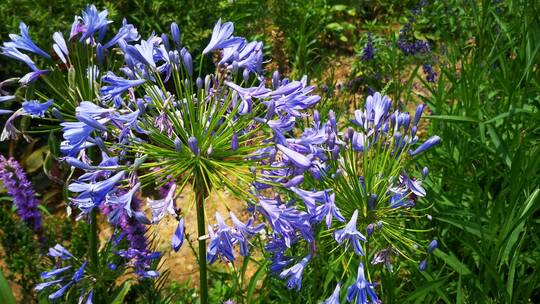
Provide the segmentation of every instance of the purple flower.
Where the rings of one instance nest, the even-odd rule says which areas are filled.
[[[126,19],[124,18],[122,23],[122,27],[118,30],[117,34],[108,42],[103,45],[103,49],[107,49],[118,43],[119,40],[122,40],[126,42],[135,41],[136,41],[140,39],[140,35],[139,35],[137,30],[132,24],[128,24]]]
[[[358,210],[355,210],[350,220],[344,229],[334,231],[334,238],[340,245],[343,241],[348,240],[352,243],[355,253],[361,256],[365,254],[364,253],[360,241],[366,241],[365,236],[358,231],[356,227],[357,224]]]
[[[25,173],[19,163],[15,160],[13,158],[7,159],[4,156],[0,155],[0,178],[9,195],[11,196],[16,207],[16,211],[21,220],[27,224],[34,232],[40,234],[42,230],[42,219],[38,207],[39,203],[31,184],[28,180]]]
[[[188,145],[191,150],[193,153],[193,154],[197,156],[200,155],[200,151],[198,145],[197,139],[195,137],[191,136],[188,140]]]
[[[180,30],[178,26],[174,21],[172,24],[171,22],[171,33],[173,40],[178,48],[179,47],[181,46],[181,34]]]
[[[52,105],[53,101],[53,99],[51,99],[44,103],[40,103],[36,100],[29,100],[22,103],[22,107],[25,113],[25,114],[29,115],[33,117],[43,117],[47,109]]]
[[[366,61],[372,60],[373,59],[375,54],[374,53],[375,51],[373,45],[373,41],[372,34],[370,33],[368,33],[367,37],[367,42],[365,46],[362,51],[362,53],[361,60]]]
[[[340,297],[341,283],[338,283],[331,296],[327,299],[325,301],[323,304],[340,304]]]
[[[176,214],[174,196],[176,189],[176,184],[173,184],[170,188],[165,198],[160,200],[155,200],[149,199],[148,204],[152,210],[152,222],[155,223],[159,222],[164,216],[168,213],[176,217]]]
[[[174,251],[177,252],[180,248],[182,245],[184,241],[184,218],[180,218],[178,222],[178,224],[174,234],[173,235],[171,240],[171,244]]]
[[[217,49],[222,49],[242,41],[242,38],[235,37],[231,37],[234,30],[234,26],[232,22],[227,22],[222,25],[221,23],[221,19],[219,19],[214,27],[211,39],[209,43],[203,51],[203,55],[208,53]]]
[[[438,246],[438,241],[436,240],[432,240],[429,245],[428,248],[429,255],[430,253],[431,255]]]
[[[380,302],[374,290],[375,284],[369,282],[365,279],[364,272],[364,267],[361,261],[358,268],[357,281],[348,288],[347,293],[347,301],[350,302],[354,301],[356,298],[356,303],[364,304],[375,303],[380,303]],[[371,299],[368,302],[368,296]]]
[[[218,256],[221,256],[224,260],[231,261],[235,260],[235,257],[233,249],[233,245],[236,237],[234,232],[232,228],[225,223],[219,212],[216,212],[215,216],[217,223],[215,229],[208,225],[208,229],[210,237],[210,243],[208,247],[207,254],[207,259],[210,264],[214,263]]]
[[[9,36],[12,40],[4,43],[4,47],[11,48],[15,48],[25,50],[39,55],[46,58],[51,58],[50,55],[41,49],[34,43],[29,35],[28,28],[25,23],[21,22],[19,26],[20,31],[21,35],[11,34]]]
[[[308,254],[307,256],[303,258],[300,262],[289,268],[285,270],[280,273],[280,277],[283,278],[289,277],[288,281],[287,282],[287,286],[290,290],[291,289],[295,287],[297,291],[301,289],[301,287],[302,275],[307,263],[311,258],[311,254]]]
[[[104,100],[114,100],[116,107],[119,107],[122,101],[121,95],[130,89],[142,85],[147,81],[144,79],[137,79],[131,80],[122,78],[117,76],[112,72],[108,72],[105,76],[102,77],[102,81],[109,84],[101,87],[100,91],[102,95]]]
[[[435,83],[436,81],[437,74],[434,70],[432,65],[428,64],[423,64],[422,67],[423,71],[426,76],[426,81],[431,83]]]
[[[431,137],[423,143],[420,146],[410,153],[413,156],[419,154],[432,147],[439,144],[441,140],[439,136],[436,135]]]
[[[78,197],[71,200],[76,203],[83,213],[88,213],[95,207],[101,204],[101,203],[105,198],[108,193],[114,189],[116,185],[120,180],[124,178],[125,173],[126,172],[122,171],[110,178],[97,182],[86,183],[78,181],[73,183],[68,186],[68,190],[72,192],[79,193]]]
[[[290,161],[297,167],[301,169],[305,169],[309,168],[312,164],[310,159],[307,157],[299,153],[280,144],[275,145],[287,158]]]
[[[248,239],[254,235],[258,233],[264,228],[264,224],[260,224],[255,227],[252,226],[253,222],[253,218],[250,218],[247,223],[243,223],[236,217],[231,210],[230,215],[232,220],[235,227],[236,232],[237,232],[236,236],[236,240],[240,243],[240,254],[243,256],[249,256],[249,244]]]
[[[59,244],[57,244],[53,247],[49,248],[48,255],[52,257],[57,257],[61,259],[66,260],[72,258],[73,256],[68,250]]]
[[[90,43],[93,43],[93,36],[96,32],[102,34],[107,28],[108,24],[112,22],[107,19],[108,15],[108,11],[104,10],[99,13],[97,9],[94,5],[88,5],[85,11],[82,12],[82,17],[76,16],[73,24],[72,25],[71,31],[69,39],[71,39],[77,35],[81,33],[80,42],[90,38]]]

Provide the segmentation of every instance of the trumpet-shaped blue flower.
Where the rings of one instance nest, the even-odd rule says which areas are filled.
[[[414,156],[423,152],[434,146],[439,144],[441,140],[440,137],[435,135],[431,137],[423,143],[417,148],[413,151],[409,153]]]
[[[72,192],[79,193],[78,197],[73,200],[84,213],[90,212],[92,208],[99,205],[105,198],[108,193],[114,189],[119,181],[124,178],[125,173],[126,172],[122,171],[110,178],[99,182],[84,183],[84,182],[77,181],[73,183],[68,186],[68,190]]]
[[[356,303],[361,304],[376,304],[380,303],[380,302],[374,290],[375,284],[369,282],[365,279],[364,270],[364,266],[361,261],[358,267],[357,279],[356,282],[349,287],[347,291],[347,301],[350,302],[356,301]]]
[[[43,117],[48,108],[52,105],[53,101],[52,99],[51,99],[44,103],[39,103],[39,101],[35,100],[31,100],[23,102],[22,107],[25,113],[25,114],[29,115],[33,117]]]
[[[344,241],[348,239],[350,243],[352,243],[355,253],[361,256],[365,254],[364,253],[360,241],[366,241],[365,236],[357,230],[356,226],[357,224],[358,210],[355,210],[350,220],[347,224],[344,229],[338,230],[334,232],[334,237],[336,241],[340,244]]]
[[[215,229],[208,225],[208,229],[210,237],[210,243],[208,247],[207,254],[207,259],[210,264],[214,263],[219,256],[228,261],[232,261],[236,259],[235,258],[233,249],[233,245],[237,237],[235,233],[232,228],[225,223],[219,212],[216,212],[215,216],[217,223]]]
[[[248,239],[258,233],[264,228],[264,224],[260,224],[254,227],[252,226],[253,222],[253,218],[250,218],[247,223],[244,223],[239,220],[231,210],[230,215],[233,222],[235,229],[237,233],[235,234],[236,240],[240,245],[240,254],[243,256],[249,256],[249,244]]]
[[[177,227],[174,234],[173,235],[171,241],[171,245],[174,251],[177,252],[180,248],[182,245],[184,241],[184,219],[183,217],[179,219]]]
[[[217,49],[222,49],[237,43],[241,42],[243,38],[235,37],[231,37],[234,30],[234,26],[232,22],[227,22],[221,25],[221,19],[219,19],[214,27],[211,39],[209,43],[203,51],[203,54],[206,54]]]
[[[307,256],[303,258],[300,262],[289,268],[285,270],[280,273],[280,277],[283,278],[289,277],[288,281],[287,282],[287,287],[290,289],[296,287],[296,290],[300,290],[301,288],[302,275],[305,268],[308,262],[311,258],[311,254],[308,254]]]
[[[338,283],[332,294],[329,298],[325,300],[324,304],[340,304],[340,299],[341,283]]]
[[[13,47],[5,47],[5,46],[0,48],[1,50],[1,54],[3,55],[22,62],[26,63],[31,69],[35,71],[37,69],[33,60],[27,55],[19,51],[17,48]]]
[[[71,31],[70,35],[70,39],[81,33],[80,41],[84,41],[90,38],[90,42],[93,43],[93,35],[98,32],[102,36],[108,25],[113,21],[108,20],[108,10],[98,11],[95,5],[88,5],[85,11],[82,11],[82,17],[76,16]]]
[[[29,35],[28,27],[25,23],[21,22],[19,26],[20,32],[21,35],[11,34],[9,36],[12,40],[4,43],[4,47],[11,48],[15,48],[25,50],[39,55],[46,58],[51,58],[50,55],[41,49],[34,43]]]
[[[131,80],[116,76],[113,72],[109,72],[104,76],[102,77],[102,81],[109,84],[109,85],[102,86],[100,90],[104,100],[113,100],[116,107],[119,107],[122,101],[122,95],[131,88],[139,86],[145,83],[147,81],[144,79],[137,79]]]
[[[127,23],[127,21],[124,17],[122,24],[122,27],[118,30],[117,34],[109,41],[103,45],[103,49],[107,49],[113,46],[118,43],[119,40],[122,40],[126,42],[135,41],[139,40],[140,36],[136,28],[131,24]]]

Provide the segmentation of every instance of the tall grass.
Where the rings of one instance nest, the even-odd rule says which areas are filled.
[[[434,216],[443,246],[437,253],[440,263],[414,279],[417,290],[408,295],[408,301],[427,303],[534,303],[540,300],[540,219],[540,114],[538,110],[540,103],[540,3],[536,1],[508,1],[496,6],[490,1],[464,1],[472,16],[471,37],[448,47],[448,64],[443,66],[438,83],[430,88],[425,100],[432,112],[430,132],[441,136],[443,143],[436,153],[430,153],[425,161],[431,168],[430,200],[434,202]]]

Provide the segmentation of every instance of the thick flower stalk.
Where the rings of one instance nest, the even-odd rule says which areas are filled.
[[[3,155],[0,155],[0,178],[7,193],[11,196],[16,207],[16,212],[23,222],[24,222],[42,239],[42,217],[38,208],[39,202],[31,184],[28,180],[24,171],[19,163],[13,158],[6,159]]]

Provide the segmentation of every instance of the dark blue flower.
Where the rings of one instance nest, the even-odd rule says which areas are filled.
[[[431,255],[438,246],[438,241],[436,240],[432,240],[429,245],[428,248],[429,255],[430,253]]]
[[[116,107],[119,107],[122,101],[122,95],[131,88],[139,86],[145,83],[147,81],[144,79],[133,79],[135,80],[126,79],[116,76],[113,72],[109,72],[104,76],[102,77],[102,81],[109,84],[101,87],[100,91],[104,100],[113,100]]]
[[[356,298],[356,303],[361,304],[376,304],[380,302],[375,292],[374,288],[377,284],[370,283],[365,279],[363,263],[360,262],[358,269],[357,278],[356,282],[349,287],[347,291],[347,302],[353,302]],[[367,300],[369,296],[370,300]]]
[[[234,261],[235,257],[233,249],[233,245],[236,239],[236,235],[232,228],[225,223],[219,212],[216,212],[215,216],[217,223],[215,229],[210,226],[208,226],[210,241],[207,251],[207,259],[210,264],[214,263],[219,256],[226,261]]]
[[[344,241],[348,240],[353,246],[355,253],[362,256],[364,253],[360,241],[366,241],[365,236],[358,231],[356,227],[357,224],[358,210],[355,210],[350,220],[347,224],[344,229],[334,231],[334,237],[336,241],[340,244]]]
[[[182,245],[184,241],[184,219],[183,217],[179,219],[177,227],[174,234],[173,235],[171,240],[171,244],[174,251],[177,252],[180,248]]]
[[[340,297],[341,283],[338,283],[331,296],[327,299],[325,301],[323,304],[340,304]]]
[[[21,22],[19,26],[20,31],[21,35],[11,34],[9,36],[12,40],[4,43],[4,47],[11,48],[15,48],[25,50],[39,55],[46,58],[51,58],[50,55],[38,47],[32,40],[28,32],[28,28],[25,23]]]
[[[209,43],[203,51],[203,54],[206,54],[214,50],[218,49],[222,49],[231,45],[239,43],[243,39],[236,37],[231,37],[234,30],[234,26],[232,22],[227,22],[221,25],[221,19],[219,19],[214,27],[211,39]]]
[[[432,147],[439,144],[441,140],[439,136],[436,135],[431,137],[423,143],[417,148],[413,151],[410,152],[410,154],[414,156],[415,155],[419,154]]]
[[[283,278],[289,277],[288,281],[287,282],[287,286],[290,290],[291,289],[296,287],[296,290],[300,290],[301,288],[302,275],[307,263],[311,258],[311,254],[308,254],[307,256],[303,258],[300,262],[289,268],[285,270],[280,273],[280,277]]]
[[[33,117],[43,117],[48,108],[53,104],[53,100],[51,99],[44,103],[39,103],[39,101],[35,100],[29,100],[22,103],[22,107],[25,113],[25,114],[29,115]]]

